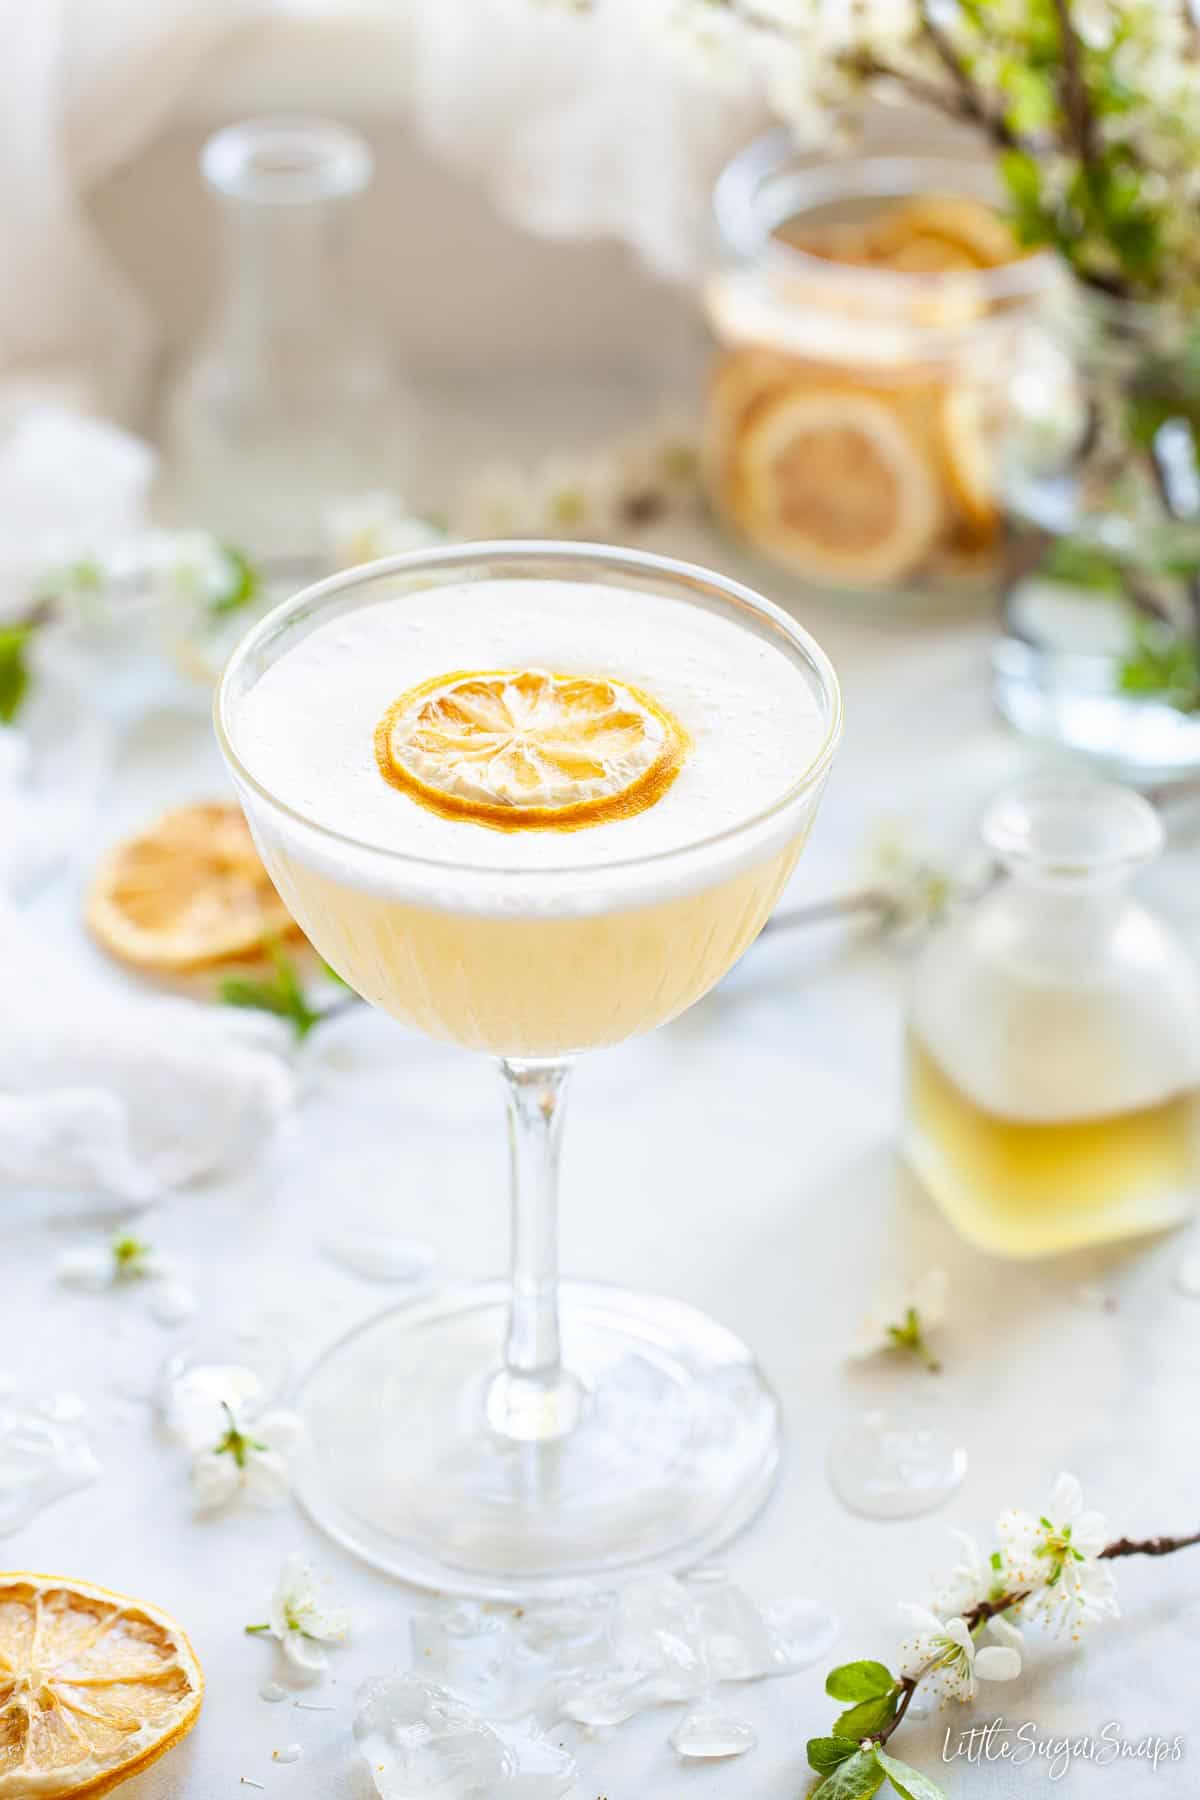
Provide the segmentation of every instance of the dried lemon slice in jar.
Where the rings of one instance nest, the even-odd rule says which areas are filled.
[[[138,967],[161,972],[180,972],[250,955],[296,928],[262,864],[240,808],[226,803],[192,805],[169,813],[148,830],[118,845],[101,863],[86,898],[86,920],[94,936],[109,953]]]
[[[940,481],[923,444],[894,402],[872,391],[829,384],[793,389],[763,401],[745,427],[739,451],[739,481],[734,510],[737,521],[752,540],[806,574],[852,584],[881,587],[911,574],[930,553],[946,522]]]
[[[652,806],[675,780],[689,746],[685,731],[667,710],[630,683],[527,669],[446,674],[409,690],[392,704],[376,730],[376,755],[380,771],[391,784],[437,814],[502,830],[575,829],[631,816]]]
[[[154,1763],[194,1726],[205,1688],[201,1668],[182,1629],[159,1609],[88,1584],[29,1573],[0,1573],[0,1800],[94,1800]]]
[[[917,195],[905,200],[869,223],[868,232],[873,261],[883,266],[927,272],[993,268],[1016,260],[1022,252],[1009,226],[990,207],[972,198],[940,195]]]

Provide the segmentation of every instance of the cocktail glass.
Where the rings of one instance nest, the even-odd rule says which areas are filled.
[[[248,633],[227,667],[216,698],[216,730],[265,863],[292,912],[320,953],[363,997],[432,1036],[495,1055],[505,1080],[512,1184],[512,1278],[461,1287],[371,1318],[329,1349],[309,1374],[300,1399],[308,1430],[297,1490],[315,1521],[370,1562],[422,1585],[501,1598],[549,1595],[697,1562],[745,1525],[766,1499],[779,1463],[778,1403],[744,1344],[681,1300],[558,1279],[557,1175],[566,1085],[575,1053],[652,1029],[691,1005],[726,972],[760,930],[803,848],[839,739],[842,715],[838,681],[824,652],[787,614],[733,580],[663,557],[586,545],[509,543],[442,548],[391,558],[318,583],[275,609]],[[717,614],[767,643],[794,668],[798,703],[818,710],[812,753],[783,792],[733,827],[662,852],[587,867],[489,864],[490,832],[481,826],[477,860],[449,863],[414,857],[338,834],[266,788],[238,751],[238,709],[261,676],[314,628],[375,603],[428,608],[442,586],[500,579],[603,584]]]

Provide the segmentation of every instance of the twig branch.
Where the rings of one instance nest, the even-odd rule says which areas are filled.
[[[930,12],[928,0],[919,0],[920,23],[923,34],[954,84],[962,116],[983,128],[998,146],[1011,149],[1022,147],[1018,137],[1001,114],[986,105],[967,67],[943,27]]]
[[[1099,1559],[1109,1560],[1136,1555],[1158,1557],[1200,1544],[1200,1531],[1184,1536],[1163,1536],[1141,1540],[1122,1537],[1105,1546],[1099,1553]],[[992,1599],[982,1600],[961,1615],[971,1634],[990,1619],[1008,1613],[1029,1598],[1032,1589],[1006,1591]],[[879,1745],[886,1744],[902,1722],[921,1681],[933,1666],[932,1662],[915,1675],[902,1678],[892,1692],[899,1694],[896,1710],[890,1719],[870,1736],[870,1741]]]
[[[1064,113],[1070,134],[1085,170],[1089,170],[1097,164],[1099,149],[1096,124],[1083,68],[1082,47],[1071,16],[1069,0],[1053,0],[1059,26],[1061,61],[1060,83]]]
[[[1143,1540],[1133,1540],[1123,1537],[1106,1546],[1099,1554],[1102,1559],[1112,1559],[1136,1555],[1143,1555],[1155,1557],[1170,1554],[1182,1549],[1200,1544],[1200,1531],[1187,1536],[1179,1537],[1162,1536]]]

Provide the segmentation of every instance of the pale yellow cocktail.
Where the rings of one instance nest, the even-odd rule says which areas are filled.
[[[447,882],[433,870],[400,867],[389,875],[250,811],[265,861],[290,910],[333,967],[366,999],[432,1036],[503,1055],[548,1056],[615,1042],[655,1027],[690,1005],[730,967],[760,930],[799,854],[810,810],[734,854],[718,847],[658,879],[623,875],[620,864],[687,848],[771,807],[820,749],[826,727],[813,696],[783,655],[734,623],[654,597],[599,585],[497,581],[377,603],[312,631],[264,675],[240,710],[237,738],[249,765],[269,787],[324,825],[405,855],[487,871]],[[485,748],[509,741],[507,763],[462,769],[471,751],[459,711],[443,756],[420,759],[428,780],[399,786],[380,770],[378,732],[396,698],[454,676],[457,693],[479,689],[469,671],[566,670],[588,698],[551,719],[561,760],[526,777],[566,818],[555,830],[553,806],[534,806],[505,778],[537,734],[504,708],[514,679],[491,677],[482,699],[498,708]],[[598,723],[585,709],[597,689],[614,703],[598,726],[626,757],[608,781],[616,801],[643,781],[662,749],[659,716],[677,727],[680,746],[668,782],[630,811],[605,816],[607,770],[589,752]]]
[[[555,1195],[563,1100],[574,1052],[644,1033],[682,1011],[719,980],[763,926],[809,832],[842,725],[837,682],[825,656],[796,622],[732,580],[666,559],[589,545],[516,544],[446,547],[351,572],[297,596],[253,628],[227,669],[217,700],[217,731],[267,868],[315,947],[363,997],[425,1034],[497,1056],[507,1093],[514,1247],[511,1283],[459,1286],[367,1321],[322,1357],[300,1394],[307,1430],[297,1489],[318,1522],[366,1558],[413,1582],[504,1599],[559,1594],[701,1560],[751,1517],[770,1489],[779,1461],[779,1407],[744,1344],[677,1299],[575,1282],[559,1296]],[[407,1231],[438,1231],[419,1180],[392,1201]],[[484,1190],[467,1195],[447,1260],[473,1260],[470,1208],[493,1204]]]

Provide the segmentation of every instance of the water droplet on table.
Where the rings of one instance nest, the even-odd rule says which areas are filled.
[[[367,1228],[349,1228],[324,1235],[319,1247],[325,1257],[347,1271],[369,1280],[423,1287],[429,1280],[436,1262],[436,1253],[430,1244],[402,1238],[390,1231]]]
[[[830,1448],[829,1473],[834,1492],[848,1509],[867,1518],[886,1519],[915,1517],[939,1507],[956,1491],[965,1477],[968,1464],[967,1452],[954,1435],[921,1408],[899,1410],[874,1409],[853,1417],[836,1432]]]
[[[704,1699],[693,1705],[671,1733],[669,1741],[673,1748],[684,1758],[713,1759],[739,1755],[755,1747],[758,1734],[747,1720],[730,1711],[715,1699]]]
[[[275,1704],[283,1702],[289,1697],[287,1689],[277,1682],[269,1681],[261,1686],[259,1690],[260,1698],[269,1703]]]
[[[185,1322],[194,1316],[198,1308],[198,1300],[194,1291],[184,1283],[176,1281],[163,1281],[153,1284],[148,1297],[148,1307],[151,1314],[158,1323],[171,1326]]]
[[[300,1761],[303,1755],[303,1747],[297,1743],[293,1743],[282,1749],[276,1749],[272,1751],[272,1760],[279,1763],[294,1763]]]

